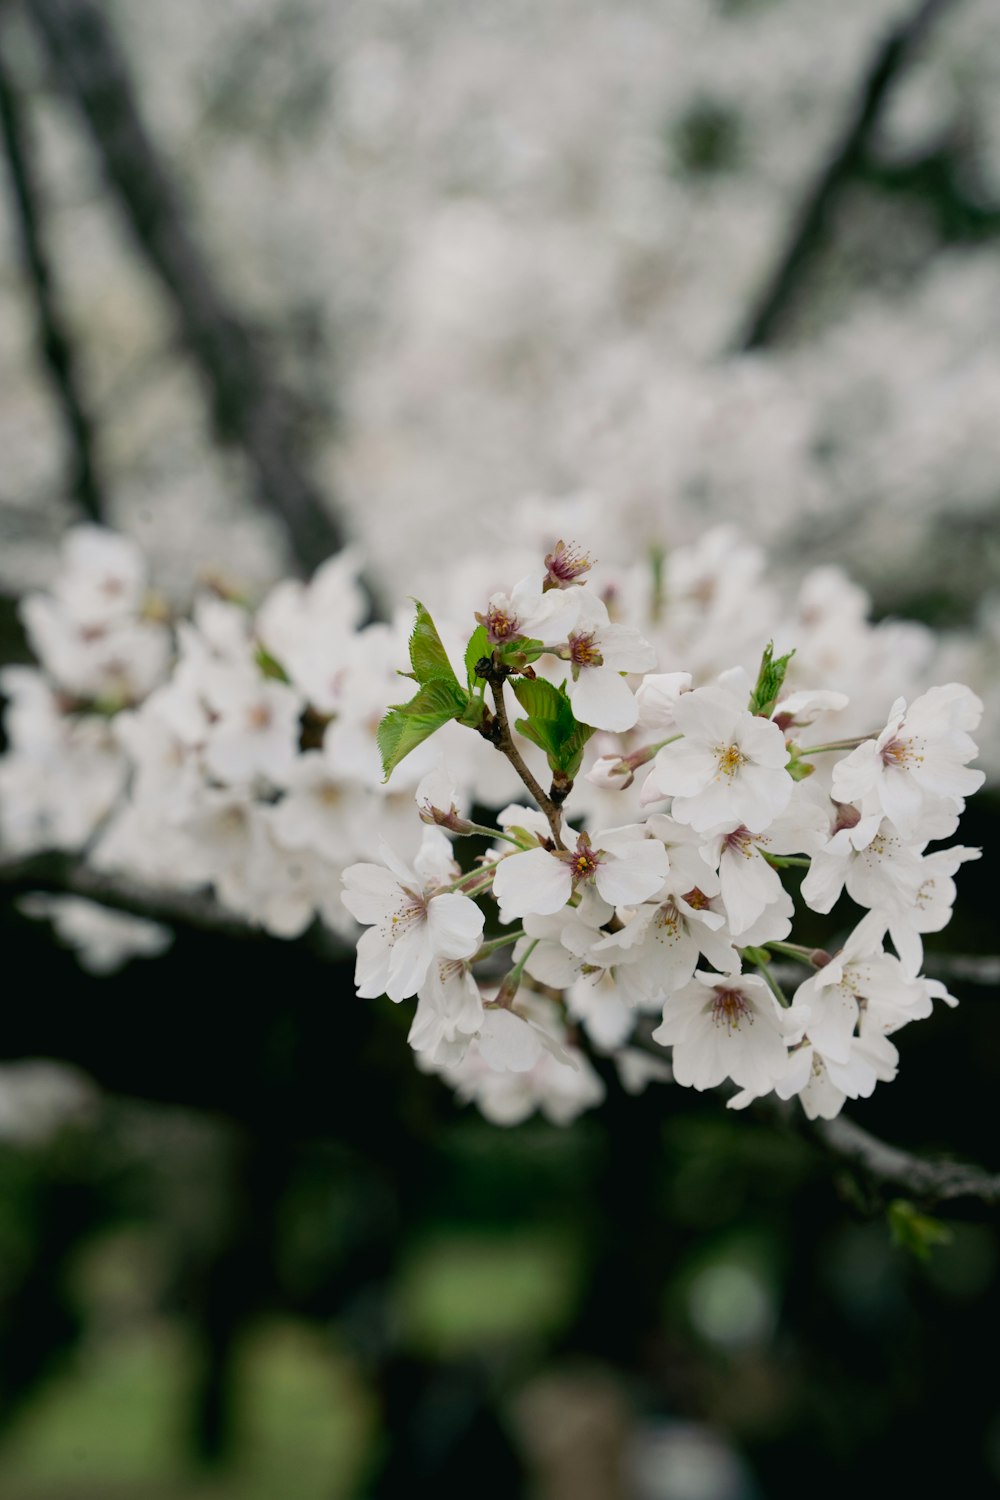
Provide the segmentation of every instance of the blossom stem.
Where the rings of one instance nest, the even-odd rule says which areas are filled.
[[[877,738],[877,733],[813,746],[802,746],[796,747],[796,759],[806,758],[810,755],[827,752],[848,751],[856,748],[866,742]]]
[[[755,950],[752,961],[779,1004],[784,1008],[788,1008],[790,1003],[774,976],[767,961],[760,950]]]
[[[791,868],[811,868],[811,858],[799,856],[786,856],[772,855],[765,852],[764,857],[766,861],[774,869]]]
[[[492,882],[496,866],[492,864],[485,868],[481,867],[465,873],[450,885],[441,888],[434,894],[441,894],[459,891],[470,897],[479,894],[489,888]],[[470,882],[478,882],[470,886]]]
[[[815,961],[814,956],[816,950],[810,949],[800,945],[771,940],[767,945],[767,950],[787,956],[814,969],[820,967]]]
[[[477,950],[470,962],[475,963],[485,958],[502,947],[515,943],[524,935],[524,930],[521,926],[508,933],[485,943]]]
[[[565,850],[561,834],[561,813],[558,806],[539,784],[525,763],[513,740],[504,699],[503,678],[498,674],[489,678],[496,709],[496,716],[499,733],[497,747],[510,761],[515,770],[545,815],[550,828],[556,850]]]
[[[467,831],[468,835],[480,835],[488,838],[502,840],[521,848],[519,841],[515,836],[503,831],[476,824],[470,824]]]
[[[526,948],[520,959],[512,967],[504,977],[494,1002],[500,1008],[510,1009],[520,984],[525,964],[539,943],[540,939],[534,939]]]

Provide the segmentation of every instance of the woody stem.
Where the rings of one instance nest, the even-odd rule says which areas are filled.
[[[561,837],[561,813],[559,807],[543,789],[525,763],[513,740],[503,694],[503,678],[491,677],[490,683],[495,705],[499,736],[496,742],[498,748],[508,759],[546,817],[550,828],[556,850],[566,849]]]

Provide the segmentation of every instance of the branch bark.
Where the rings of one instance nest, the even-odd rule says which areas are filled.
[[[25,856],[0,858],[0,887],[10,896],[35,892],[83,897],[116,911],[173,926],[180,926],[231,938],[245,939],[257,931],[246,920],[231,912],[204,892],[190,892],[150,886],[138,881],[94,870],[78,855],[47,852]]]
[[[82,897],[130,915],[237,940],[268,936],[206,894],[175,891],[92,870],[80,856],[52,853],[17,857],[0,858],[0,888],[12,896],[36,891]],[[872,1187],[905,1196],[926,1207],[965,1203],[993,1210],[1000,1208],[1000,1176],[966,1163],[931,1160],[886,1143],[842,1115],[831,1121],[809,1121],[801,1116],[796,1127],[821,1146],[834,1162],[857,1170]],[[788,1128],[796,1117],[774,1099],[758,1101],[772,1119]],[[320,945],[324,958],[343,957],[334,938]]]
[[[96,444],[95,430],[78,383],[76,354],[69,328],[61,314],[52,264],[45,245],[42,194],[36,177],[29,125],[6,54],[5,22],[9,16],[9,8],[0,5],[0,131],[8,170],[9,196],[25,274],[34,302],[37,340],[48,379],[67,436],[70,459],[67,489],[85,514],[96,523],[103,519],[106,507],[95,454]]]
[[[738,344],[744,352],[771,344],[815,254],[825,237],[832,208],[846,181],[860,168],[879,117],[895,85],[919,52],[934,24],[956,0],[921,0],[909,17],[893,27],[881,40],[869,64],[842,133],[808,189],[793,220],[789,239],[763,290]]]
[[[259,501],[282,520],[301,571],[308,572],[343,545],[344,537],[319,489],[298,459],[303,437],[292,397],[275,382],[260,352],[219,285],[190,228],[182,198],[142,116],[125,55],[98,0],[25,0],[25,7],[48,52],[55,77],[76,108],[90,134],[105,173],[139,249],[162,284],[174,308],[181,335],[209,393],[218,435],[242,449],[253,475]]]
[[[971,1200],[990,1208],[1000,1207],[1000,1175],[988,1173],[975,1166],[957,1162],[928,1160],[884,1142],[842,1115],[832,1121],[813,1121],[809,1131],[838,1160],[859,1169],[867,1180],[876,1187],[897,1190],[925,1206],[937,1206],[962,1200]]]

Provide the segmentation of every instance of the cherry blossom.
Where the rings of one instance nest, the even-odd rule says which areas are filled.
[[[359,940],[356,979],[360,996],[368,998],[384,993],[396,1002],[418,992],[434,959],[468,959],[480,945],[484,923],[483,913],[467,896],[457,891],[437,891],[435,880],[423,880],[416,869],[411,870],[383,844],[381,865],[358,863],[344,872],[343,905],[369,929]],[[430,865],[440,867],[442,833],[435,829],[426,829],[421,853],[426,874]]]
[[[699,969],[690,983],[667,998],[661,1023],[652,1034],[655,1041],[672,1046],[673,1076],[678,1083],[701,1090],[717,1086],[728,1078],[742,1087],[759,1092],[769,1091],[785,1069],[788,1044],[801,1038],[803,1018],[781,1008],[762,978],[746,973],[722,975]]]
[[[679,696],[674,717],[682,738],[664,746],[657,754],[640,796],[644,806],[670,796],[672,817],[702,832],[726,824],[761,833],[788,805],[794,785],[785,768],[789,757],[783,735],[775,724],[750,714],[728,689],[710,685]]]

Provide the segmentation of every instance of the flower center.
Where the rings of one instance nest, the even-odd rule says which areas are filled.
[[[713,1021],[716,1026],[724,1025],[729,1033],[737,1031],[744,1020],[753,1025],[753,1014],[742,992],[737,990],[717,987],[715,991],[715,997],[711,1007]]]
[[[547,577],[543,588],[554,587],[563,587],[570,584],[590,570],[593,564],[592,559],[573,544],[567,545],[560,539],[551,553],[545,557]]]
[[[759,835],[752,835],[744,825],[725,836],[725,845],[732,853],[740,855],[748,859],[753,856],[755,843],[770,842]]]
[[[747,759],[736,744],[730,744],[726,746],[720,745],[716,747],[716,754],[720,773],[730,778],[734,777],[740,768],[745,764]]]
[[[252,731],[263,731],[270,727],[272,720],[272,711],[266,703],[259,702],[251,706],[247,711],[247,727]]]
[[[914,763],[918,764],[922,762],[924,758],[918,751],[917,744],[914,739],[903,739],[896,737],[889,741],[883,748],[881,752],[881,758],[884,765],[889,768],[893,767],[903,769]]]
[[[488,610],[484,622],[488,637],[493,643],[500,643],[516,637],[520,632],[520,623],[516,615],[507,612],[499,606],[491,605]]]
[[[581,842],[572,856],[570,866],[574,881],[582,881],[592,878],[595,874],[600,863],[599,855],[591,848]]]
[[[595,644],[596,631],[582,634],[570,635],[568,643],[570,660],[575,667],[600,667],[603,663],[603,658],[600,651]]]
[[[423,898],[405,887],[399,887],[401,898],[399,906],[389,915],[387,927],[383,929],[383,935],[391,945],[415,924],[426,918],[426,903]]]
[[[682,899],[693,909],[697,911],[704,910],[708,908],[710,904],[710,899],[701,889],[696,886],[682,896]]]

